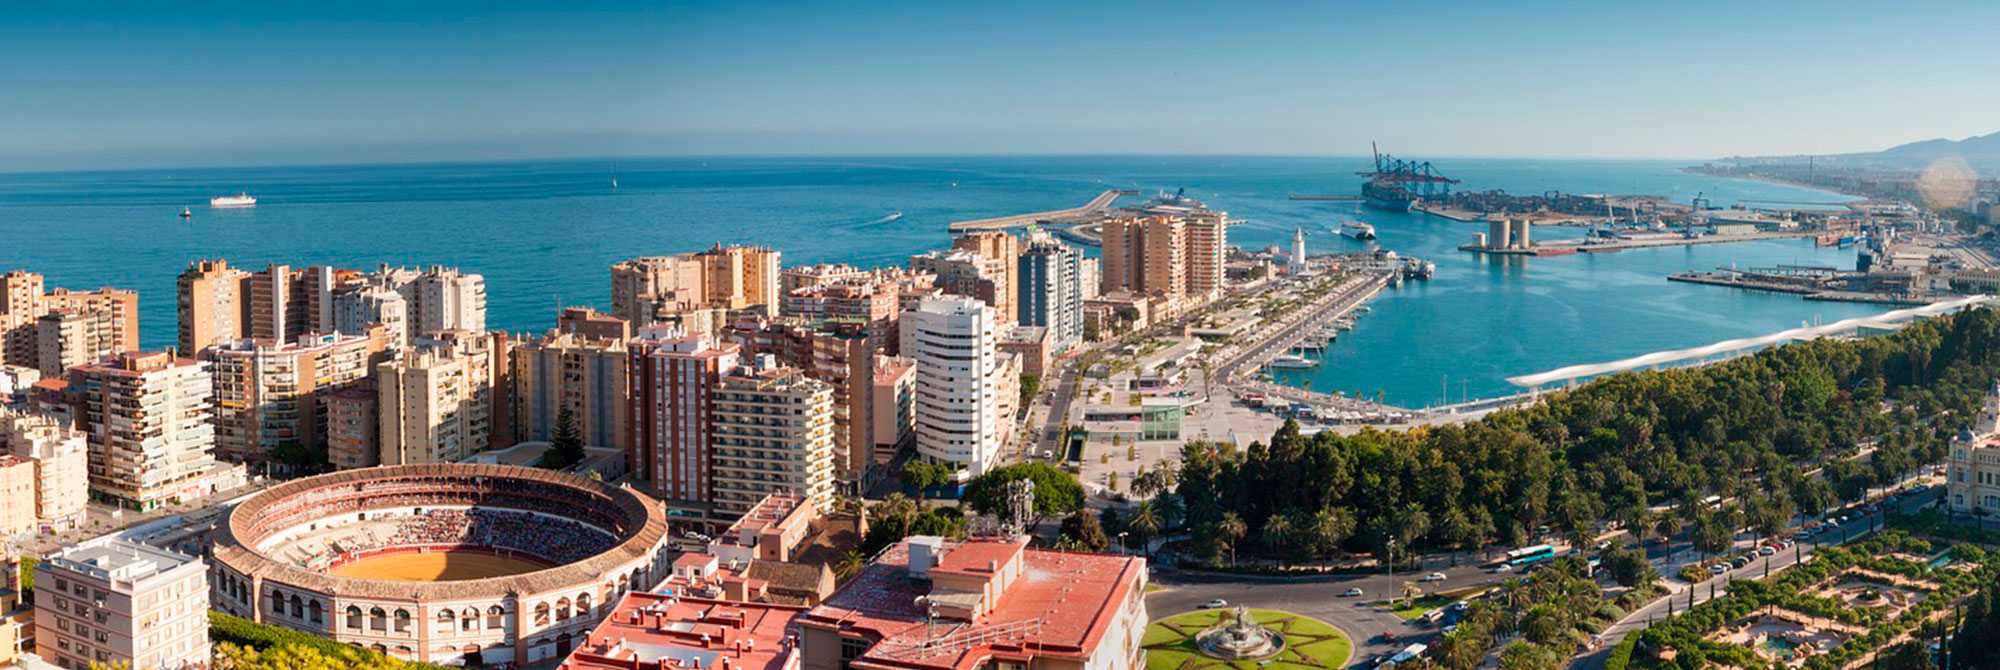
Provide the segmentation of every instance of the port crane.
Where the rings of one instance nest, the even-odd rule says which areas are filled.
[[[1402,184],[1418,195],[1426,198],[1430,198],[1448,193],[1450,184],[1459,184],[1461,180],[1450,178],[1438,172],[1429,161],[1406,161],[1380,152],[1377,145],[1371,141],[1371,149],[1374,155],[1374,169],[1356,173],[1373,181]]]

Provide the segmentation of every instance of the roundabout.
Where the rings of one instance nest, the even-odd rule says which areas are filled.
[[[1142,642],[1147,654],[1147,670],[1321,670],[1345,667],[1351,656],[1351,642],[1341,631],[1317,619],[1282,611],[1238,608],[1188,612],[1154,621],[1148,628]]]

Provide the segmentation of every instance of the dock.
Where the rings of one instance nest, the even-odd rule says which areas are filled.
[[[1069,209],[1030,213],[984,219],[955,222],[949,224],[949,230],[953,232],[980,230],[996,230],[1022,227],[1039,223],[1080,223],[1101,215],[1121,196],[1139,194],[1137,190],[1108,189],[1082,206]]]
[[[1605,253],[1634,249],[1786,239],[1793,239],[1815,237],[1815,232],[1760,232],[1751,234],[1721,235],[1711,234],[1694,237],[1679,237],[1631,240],[1595,240],[1588,242],[1565,240],[1551,243],[1539,242],[1525,248],[1494,249],[1472,244],[1461,245],[1457,248],[1462,251],[1498,255],[1537,256],[1553,256],[1580,253]]]

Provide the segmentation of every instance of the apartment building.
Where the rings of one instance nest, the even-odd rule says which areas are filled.
[[[209,591],[206,564],[198,558],[144,544],[120,540],[103,540],[68,548],[48,557],[35,568],[37,654],[61,668],[79,670],[122,663],[136,670],[190,670],[209,667],[210,651],[208,632]]]

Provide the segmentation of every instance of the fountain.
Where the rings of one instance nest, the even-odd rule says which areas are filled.
[[[1197,647],[1204,655],[1225,660],[1243,660],[1264,658],[1277,654],[1285,648],[1285,639],[1282,634],[1256,623],[1251,617],[1246,607],[1238,606],[1222,621],[1196,635],[1195,640]]]

